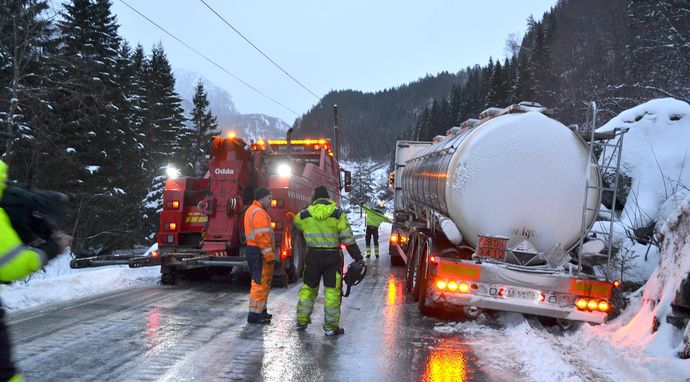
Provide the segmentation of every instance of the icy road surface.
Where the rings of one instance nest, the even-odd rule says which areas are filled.
[[[332,338],[323,336],[323,297],[322,292],[307,332],[297,332],[293,325],[299,284],[271,290],[269,309],[274,316],[273,323],[267,326],[246,325],[248,290],[246,278],[231,282],[184,282],[178,286],[145,286],[84,299],[10,314],[9,323],[15,345],[15,358],[28,381],[64,380],[85,381],[219,381],[237,380],[258,381],[485,381],[626,381],[671,380],[648,372],[646,368],[611,351],[604,344],[584,346],[576,337],[549,329],[540,329],[537,322],[517,314],[503,314],[473,322],[460,322],[420,316],[415,303],[406,294],[403,286],[404,268],[390,268],[386,245],[382,247],[382,259],[370,261],[371,266],[364,282],[354,288],[350,297],[344,299],[341,324],[346,330],[345,336]]]
[[[38,310],[26,311],[9,316],[15,349],[15,358],[28,381],[60,380],[99,381],[177,381],[200,380],[206,381],[249,380],[313,381],[356,380],[383,381],[484,379],[462,335],[440,333],[434,330],[437,319],[420,317],[415,304],[405,296],[403,288],[403,268],[390,268],[387,255],[378,260],[374,260],[365,281],[354,289],[350,297],[344,300],[341,324],[346,330],[345,336],[331,338],[323,336],[323,297],[318,298],[312,325],[304,333],[294,330],[294,317],[299,285],[273,289],[269,298],[269,308],[274,316],[272,326],[255,326],[246,324],[248,289],[236,283],[186,283],[172,287],[143,287]]]

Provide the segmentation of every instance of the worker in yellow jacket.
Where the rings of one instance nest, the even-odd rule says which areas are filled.
[[[0,283],[7,283],[20,280],[43,267],[46,263],[65,251],[66,247],[70,244],[71,238],[60,231],[53,232],[51,239],[35,247],[29,246],[22,242],[19,235],[13,227],[10,218],[4,209],[0,208]],[[18,373],[11,360],[11,344],[8,331],[4,323],[4,311],[0,303],[0,382],[10,381],[15,382],[24,381]],[[3,193],[7,185],[8,171],[6,164],[0,160],[0,199],[2,199]]]
[[[274,237],[270,217],[267,211],[271,204],[272,196],[270,189],[264,187],[260,187],[255,190],[253,202],[246,211],[244,217],[244,229],[247,243],[246,256],[251,276],[251,285],[247,323],[258,324],[269,324],[272,317],[267,311],[267,302],[274,271],[274,265],[276,260],[274,244]]]

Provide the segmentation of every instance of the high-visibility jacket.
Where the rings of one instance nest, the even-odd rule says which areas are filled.
[[[312,248],[335,249],[339,248],[341,243],[349,247],[356,243],[349,223],[344,213],[338,208],[333,200],[322,198],[315,201],[305,209],[295,216],[294,221],[294,225],[303,232],[307,247]]]
[[[366,225],[368,226],[379,227],[381,223],[386,222],[391,222],[383,213],[381,210],[369,207],[365,205],[363,208],[366,213]]]
[[[13,228],[8,214],[0,207],[0,282],[9,282],[23,279],[30,274],[38,270],[48,261],[48,257],[45,252],[39,249],[24,245],[16,231]],[[0,199],[6,186],[7,178],[7,167],[5,163],[0,160]]]
[[[270,217],[268,213],[258,201],[254,201],[245,212],[244,219],[244,228],[247,245],[257,247],[261,250],[264,260],[268,262],[276,260],[274,245],[274,236]]]

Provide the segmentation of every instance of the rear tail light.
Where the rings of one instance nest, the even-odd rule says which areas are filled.
[[[469,285],[467,283],[463,282],[462,281],[459,285],[459,291],[462,293],[467,293],[469,290]]]
[[[583,310],[597,311],[606,312],[611,308],[609,302],[604,300],[590,299],[580,297],[576,299],[575,304],[578,309]]]
[[[447,282],[444,280],[438,280],[436,284],[437,288],[441,290],[442,290],[446,289],[447,285]]]
[[[587,305],[588,309],[592,310],[596,310],[598,308],[598,304],[597,300],[593,299],[590,299]]]
[[[175,231],[177,228],[177,224],[175,223],[168,223],[168,230],[171,231]]]
[[[280,253],[280,257],[282,261],[285,261],[287,259],[288,255],[288,253],[286,249],[282,249],[282,251]]]
[[[436,256],[431,256],[429,259],[430,263],[433,264],[437,264],[438,262],[438,260]]]
[[[621,282],[619,280],[615,280],[614,282],[613,280],[613,286],[617,288],[621,286]]]
[[[398,241],[398,235],[396,234],[392,234],[390,238],[391,243],[397,243]]]
[[[152,252],[151,253],[151,257],[157,257],[159,256],[159,252],[156,250]]]
[[[167,201],[165,204],[166,209],[179,209],[180,205],[180,201],[174,200],[172,201]]]
[[[454,291],[458,289],[458,286],[457,282],[453,281],[450,281],[447,286],[449,290]]]
[[[537,297],[537,300],[540,302],[542,302],[546,300],[546,297],[544,293],[540,293]]]
[[[271,202],[271,207],[277,208],[281,208],[284,207],[284,200],[282,199],[273,199]]]

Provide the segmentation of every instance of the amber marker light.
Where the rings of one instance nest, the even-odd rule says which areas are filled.
[[[609,307],[609,303],[605,301],[600,301],[598,305],[598,310],[604,312],[608,311]]]
[[[442,290],[446,289],[447,285],[447,282],[444,280],[438,280],[436,284],[437,288],[441,290]]]
[[[469,290],[469,285],[467,283],[463,282],[462,281],[459,285],[459,291],[462,293],[467,293]]]
[[[576,301],[576,305],[579,309],[583,310],[587,308],[588,303],[586,299],[582,298],[578,298]]]
[[[453,281],[450,281],[447,286],[449,290],[454,291],[458,289],[458,286],[457,282]]]
[[[598,303],[595,299],[591,299],[588,301],[587,308],[591,310],[596,310],[598,307]]]

